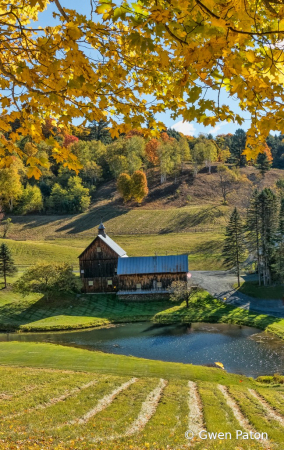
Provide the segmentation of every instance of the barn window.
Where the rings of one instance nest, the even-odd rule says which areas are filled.
[[[141,289],[141,283],[137,283],[136,285],[136,289]]]
[[[108,280],[108,285],[112,285],[112,280]]]
[[[114,272],[117,273],[117,268],[116,269],[115,267]]]
[[[93,286],[93,281],[88,281],[88,285],[91,286]]]
[[[157,288],[162,288],[162,282],[157,282]]]
[[[97,247],[97,252],[100,253],[101,251],[101,247]]]
[[[84,270],[81,270],[81,274],[85,273],[84,272]]]

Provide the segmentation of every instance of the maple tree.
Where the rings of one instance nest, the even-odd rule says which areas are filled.
[[[284,6],[281,1],[233,0],[229,2],[193,0],[140,0],[130,4],[125,0],[115,3],[110,0],[99,0],[96,10],[96,21],[74,10],[62,7],[59,0],[2,0],[0,8],[1,55],[0,60],[1,117],[0,122],[0,167],[10,166],[14,152],[23,159],[26,153],[17,146],[18,139],[29,134],[34,144],[42,139],[42,126],[51,116],[59,128],[68,127],[74,118],[81,118],[84,127],[88,122],[110,121],[112,138],[133,128],[140,130],[147,121],[149,127],[144,129],[144,134],[153,138],[163,126],[154,120],[153,115],[170,109],[173,120],[179,116],[188,121],[196,120],[205,125],[215,126],[218,121],[234,121],[241,125],[245,119],[221,101],[221,90],[226,89],[229,95],[239,98],[240,109],[249,113],[252,121],[247,136],[245,152],[247,160],[256,158],[257,154],[262,152],[265,140],[271,129],[283,131],[284,91],[283,87],[284,75],[282,71],[283,62]],[[69,148],[65,148],[51,135],[48,139],[54,159],[77,171],[80,164]],[[26,157],[25,163],[28,167],[27,176],[39,177],[45,162],[39,154]],[[39,13],[50,7],[50,3],[55,4],[58,12],[54,14],[57,21],[42,28],[36,25]],[[205,96],[208,90],[216,92],[215,101]],[[11,124],[18,120],[20,126],[14,130]]]

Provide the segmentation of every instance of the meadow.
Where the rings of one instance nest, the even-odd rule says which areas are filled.
[[[283,385],[276,384],[266,385],[240,375],[228,374],[224,370],[174,363],[167,363],[130,357],[113,355],[54,345],[10,342],[0,345],[0,367],[0,415],[1,419],[0,430],[1,449],[65,450],[70,449],[90,450],[101,449],[164,450],[194,448],[198,450],[211,449],[232,450],[238,448],[244,450],[281,448],[284,440],[283,434],[284,392]],[[267,433],[268,441],[236,440],[235,430]],[[202,440],[197,436],[200,430],[216,433],[231,433],[232,439]],[[187,430],[193,431],[197,437],[190,442],[184,437]]]

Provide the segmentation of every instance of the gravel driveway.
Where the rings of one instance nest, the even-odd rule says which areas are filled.
[[[191,271],[193,283],[197,284],[206,290],[215,297],[227,303],[242,307],[242,308],[272,315],[279,317],[284,317],[284,308],[282,300],[268,299],[258,299],[246,295],[233,288],[233,284],[237,282],[236,275],[226,271]],[[242,277],[241,281],[247,281],[255,279],[255,275],[247,275]]]

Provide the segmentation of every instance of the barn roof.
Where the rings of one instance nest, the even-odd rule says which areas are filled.
[[[181,273],[188,272],[188,257],[185,253],[181,255],[155,256],[143,257],[134,257],[122,258],[118,260],[117,274],[120,275],[143,274],[164,273]]]
[[[101,239],[104,242],[120,257],[127,257],[126,252],[116,243],[107,235],[103,236],[104,235],[99,234],[87,247],[79,256],[79,258],[86,252],[97,238]]]
[[[104,236],[99,234],[98,237],[103,241],[113,250],[121,257],[126,256],[126,252],[114,241],[107,235]]]

